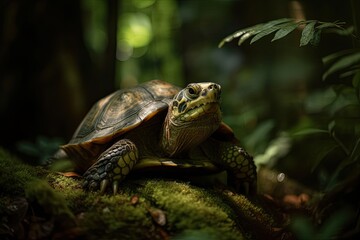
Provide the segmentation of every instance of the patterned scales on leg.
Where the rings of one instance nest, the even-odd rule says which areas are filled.
[[[83,176],[85,180],[83,184],[85,188],[92,190],[100,189],[101,194],[105,191],[110,182],[112,184],[114,194],[116,194],[118,190],[118,185],[128,174],[132,169],[136,163],[138,159],[138,152],[136,147],[134,143],[127,139],[122,139],[115,143],[102,154],[101,154],[96,162],[87,170]]]
[[[257,185],[257,178],[256,167],[254,163],[253,158],[242,148],[236,145],[229,145],[224,148],[224,150],[221,155],[221,159],[222,163],[226,168],[228,173],[228,183],[238,191],[243,192],[247,194],[255,194],[257,188],[256,183]]]

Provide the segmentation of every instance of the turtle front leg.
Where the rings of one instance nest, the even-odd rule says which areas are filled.
[[[134,143],[127,139],[122,139],[113,144],[113,145],[100,155],[98,159],[83,175],[84,179],[83,187],[86,189],[95,190],[100,189],[100,193],[104,193],[110,182],[112,185],[114,195],[117,193],[119,184],[128,174],[132,169],[136,163],[138,159],[138,152],[137,148]]]
[[[228,177],[228,184],[233,187],[234,187],[236,191],[251,195],[256,194],[257,190],[257,176],[256,167],[254,163],[253,158],[242,148],[234,144],[226,143],[222,143],[220,146],[220,164],[224,166],[227,171]]]
[[[238,192],[252,195],[257,193],[257,176],[256,167],[254,163],[253,159],[244,149],[237,145],[231,142],[224,142],[213,139],[211,139],[204,143],[202,148],[208,157],[227,171],[228,179],[228,185],[234,188]]]

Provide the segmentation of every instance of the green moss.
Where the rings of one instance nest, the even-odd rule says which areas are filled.
[[[98,201],[93,206],[92,210],[83,214],[85,215],[80,225],[87,229],[89,234],[88,234],[93,239],[97,239],[105,234],[106,234],[107,238],[126,239],[161,239],[159,234],[149,214],[145,203],[139,203],[135,205],[132,205],[128,196],[122,194],[115,196],[105,196],[99,197]]]
[[[0,188],[1,186],[0,196],[23,196],[24,192],[23,190],[26,183],[34,179],[36,174],[33,168],[23,163],[17,158],[9,153],[5,149],[0,148]]]
[[[170,236],[189,236],[192,234],[209,234],[213,236],[218,236],[222,239],[242,239],[242,233],[237,229],[235,221],[230,218],[227,207],[221,205],[221,199],[209,191],[189,185],[189,184],[166,180],[157,180],[147,179],[133,182],[129,181],[122,184],[122,192],[115,196],[109,195],[100,195],[97,193],[85,192],[81,189],[79,180],[69,178],[56,174],[49,174],[48,179],[51,185],[65,197],[74,213],[80,217],[79,226],[84,229],[88,238],[94,239],[106,236],[106,238],[135,239],[163,239],[164,232]],[[156,223],[151,215],[152,209],[159,209],[166,215],[166,225],[160,226]],[[134,202],[131,200],[135,196],[139,199]]]
[[[90,192],[84,191],[81,187],[81,181],[73,178],[65,177],[59,174],[50,173],[47,178],[51,186],[64,197],[73,213],[79,218],[78,223],[80,228],[84,230],[87,239],[137,239],[161,239],[159,234],[148,212],[147,203],[142,200],[135,204],[131,204],[131,196],[129,192],[120,193],[114,196],[110,195],[101,195],[96,192]]]
[[[73,178],[64,176],[58,173],[49,172],[46,179],[52,188],[56,189],[60,194],[61,192],[62,197],[66,200],[69,207],[74,213],[80,212],[85,210],[91,205],[88,204],[90,196],[92,196],[92,193],[88,193],[83,190],[81,186],[81,182]]]
[[[266,213],[261,207],[256,205],[252,202],[248,200],[246,196],[242,195],[232,195],[230,197],[238,207],[237,208],[241,213],[244,217],[246,219],[259,222],[261,225],[265,225],[269,227],[269,229],[271,225],[275,224],[274,221],[271,216]]]
[[[44,213],[53,217],[59,217],[63,218],[72,219],[73,215],[69,209],[65,200],[60,193],[56,192],[48,183],[42,180],[33,180],[25,185],[25,189],[26,197],[30,202],[34,202],[39,205]]]
[[[120,185],[121,191],[115,197],[110,194],[101,195],[97,192],[88,192],[83,190],[81,185],[82,181],[78,178],[65,177],[62,174],[26,165],[0,148],[0,183],[2,191],[0,193],[0,215],[10,200],[18,196],[26,197],[31,213],[63,227],[53,229],[60,232],[75,227],[81,230],[80,237],[87,239],[163,239],[169,238],[177,240],[206,239],[222,239],[226,240],[250,238],[257,239],[271,235],[271,230],[276,224],[271,216],[262,206],[261,202],[239,195],[197,187],[187,183],[168,180],[145,179],[137,180],[127,180]],[[154,217],[155,211],[166,219],[165,224],[159,224]]]
[[[276,233],[272,232],[275,228],[280,226],[275,222],[274,217],[265,211],[261,206],[261,202],[256,199],[249,200],[246,196],[237,194],[223,194],[222,196],[224,201],[233,209],[233,213],[237,216],[236,220],[238,225],[242,228],[244,233],[252,239],[261,239],[265,236],[271,236]]]
[[[180,233],[187,230],[192,230],[196,231],[209,232],[209,230],[213,230],[220,235],[222,239],[242,239],[242,234],[236,227],[236,223],[230,218],[226,207],[224,207],[220,204],[221,200],[209,191],[183,183],[173,181],[157,180],[149,180],[144,184],[143,194],[153,200],[154,204],[166,212],[168,221],[168,228],[170,232],[176,233]]]
[[[238,236],[230,235],[232,233],[226,233],[220,232],[216,229],[210,228],[202,228],[204,229],[193,230],[195,229],[187,230],[186,230],[172,238],[174,240],[203,240],[201,239],[208,240],[231,239],[242,239],[244,238]]]
[[[86,237],[91,239],[102,238],[140,239],[163,239],[164,234],[176,239],[200,239],[213,239],[238,239],[251,238],[256,239],[273,234],[271,230],[276,224],[271,215],[266,212],[256,200],[250,200],[242,195],[210,190],[193,186],[187,183],[168,180],[145,179],[134,181],[129,180],[121,183],[121,192],[115,196],[83,191],[81,187],[81,180],[62,176],[63,175],[51,173],[46,177],[51,186],[64,197],[73,213],[77,216],[79,227],[84,230]],[[154,220],[151,213],[155,208],[165,215],[166,225],[160,226]],[[137,200],[133,201],[135,195]]]

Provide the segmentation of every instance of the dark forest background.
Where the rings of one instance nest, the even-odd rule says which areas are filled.
[[[106,1],[86,0],[81,1],[67,0],[58,1],[46,0],[33,1],[1,0],[0,5],[0,111],[1,131],[0,146],[25,156],[34,163],[40,162],[53,151],[56,146],[69,140],[78,125],[93,103],[102,97],[118,89],[153,79],[162,79],[183,87],[190,82],[212,81],[221,84],[223,89],[222,106],[225,121],[232,127],[246,149],[254,156],[257,163],[264,163],[284,171],[315,189],[322,189],[341,159],[341,153],[331,151],[326,137],[295,138],[290,134],[308,128],[327,128],[332,118],[328,111],[337,112],[336,108],[326,109],[340,94],[332,89],[333,84],[343,83],[338,79],[322,80],[323,69],[322,58],[326,55],[353,47],[354,38],[337,34],[322,35],[320,46],[299,47],[300,29],[295,31],[285,38],[271,43],[271,37],[267,37],[251,45],[247,42],[240,47],[234,41],[218,48],[219,41],[239,29],[284,17],[314,19],[330,22],[338,20],[346,22],[345,27],[353,26],[355,5],[350,1],[309,0],[297,1],[280,0],[264,1],[234,0],[110,0]],[[331,159],[314,171],[314,163],[319,152]],[[360,119],[351,117],[354,122],[345,122],[342,126],[353,124]]]

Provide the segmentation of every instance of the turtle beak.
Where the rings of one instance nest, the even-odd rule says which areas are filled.
[[[221,86],[219,84],[213,83],[215,84],[211,85],[208,87],[210,91],[214,91],[214,95],[217,97],[215,97],[220,103],[221,97]]]

